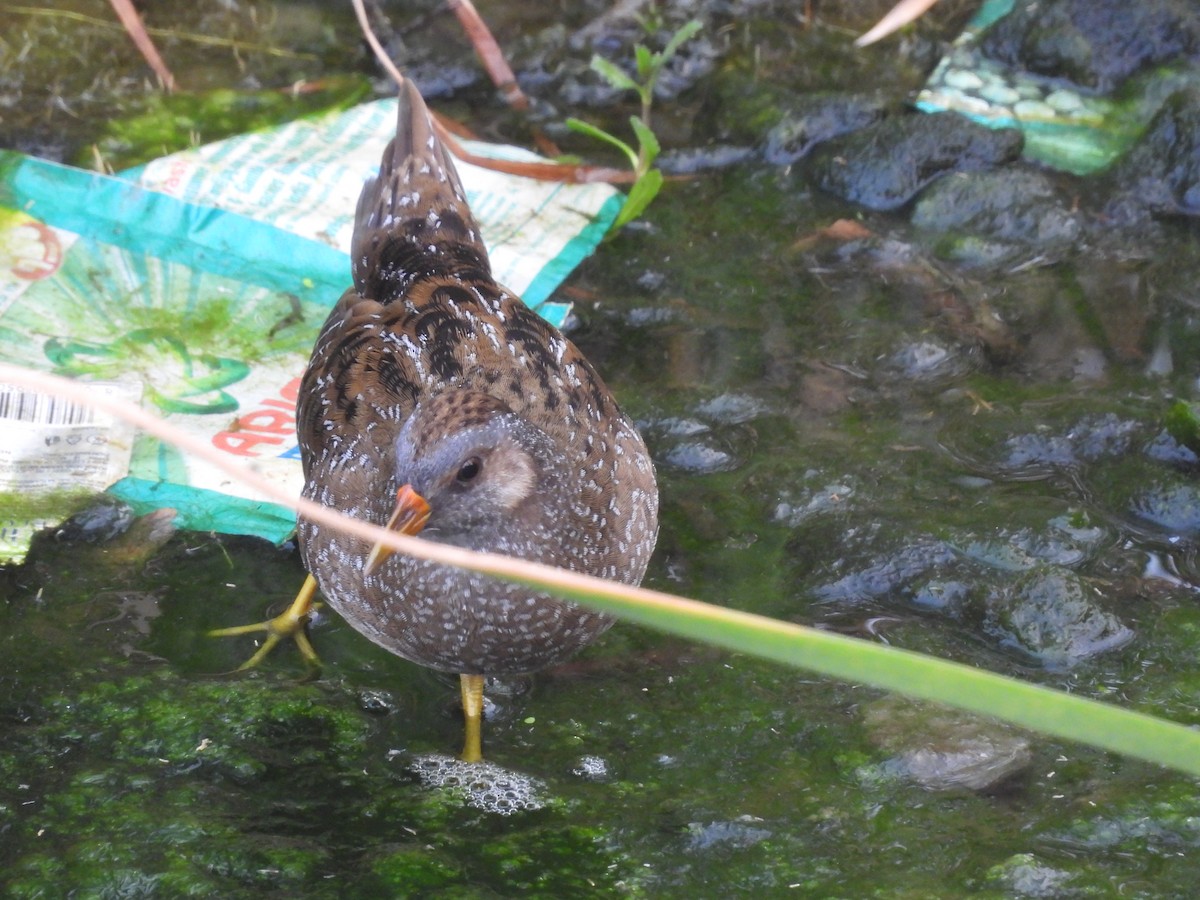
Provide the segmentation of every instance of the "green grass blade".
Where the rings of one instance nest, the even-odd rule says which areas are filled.
[[[711,644],[856,683],[862,683],[993,717],[1042,733],[1120,753],[1200,776],[1200,731],[1173,722],[967,666],[908,651],[689,600],[660,595],[654,599],[621,597],[619,589],[595,593],[569,591],[571,598],[624,619]]]

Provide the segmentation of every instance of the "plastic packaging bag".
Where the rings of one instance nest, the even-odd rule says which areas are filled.
[[[178,153],[114,179],[0,150],[0,354],[9,362],[89,380],[99,389],[141,398],[143,405],[298,493],[302,483],[294,426],[294,404],[300,375],[327,311],[350,283],[348,251],[356,198],[394,131],[395,100],[387,100]],[[53,524],[88,495],[106,488],[140,512],[175,507],[182,528],[285,538],[295,523],[292,512],[255,496],[220,473],[156,440],[63,402],[0,386],[0,562],[20,561],[35,530]],[[607,185],[569,185],[533,181],[459,164],[471,206],[479,220],[498,279],[551,321],[560,324],[569,307],[546,302],[554,288],[599,242],[620,207],[617,192]],[[537,159],[520,149],[472,144],[475,153]]]

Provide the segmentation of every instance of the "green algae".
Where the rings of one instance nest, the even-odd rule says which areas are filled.
[[[321,83],[302,90],[273,90],[251,91],[221,88],[199,93],[148,94],[143,98],[139,111],[111,121],[96,143],[94,153],[112,170],[124,170],[168,154],[235,135],[280,125],[299,118],[347,108],[366,99],[370,93],[370,85],[364,76],[346,75],[324,79]],[[75,164],[85,167],[94,160],[93,151],[88,151]]]
[[[1187,447],[1194,452],[1200,452],[1200,415],[1195,404],[1182,400],[1176,400],[1168,409],[1164,418],[1165,427],[1174,439]]]
[[[330,765],[343,770],[365,737],[368,723],[319,703],[317,689],[277,690],[278,685],[257,682],[184,684],[163,670],[145,675],[94,674],[74,689],[47,698],[26,710],[28,721],[12,731],[6,766],[23,788],[4,797],[12,817],[6,873],[14,896],[52,894],[55,884],[71,883],[88,893],[161,890],[185,896],[268,883],[299,883],[326,853],[310,841],[305,849],[273,846],[278,839],[249,840],[228,806],[242,786],[253,786],[262,803],[260,815],[269,821],[281,804],[301,818],[310,810],[287,802],[287,784],[302,785],[312,772]],[[53,761],[31,771],[30,760]]]
[[[46,698],[26,711],[26,721],[11,730],[0,762],[6,785],[0,793],[0,821],[5,830],[4,868],[8,897],[52,896],[65,883],[86,896],[237,896],[257,890],[317,890],[327,873],[362,864],[362,875],[338,881],[342,893],[357,884],[368,895],[415,894],[477,882],[504,882],[533,896],[574,895],[611,879],[609,855],[597,853],[601,831],[547,821],[493,837],[472,856],[466,843],[451,836],[462,819],[462,803],[415,788],[409,779],[390,777],[370,748],[377,725],[352,703],[336,702],[338,689],[262,678],[237,681],[186,681],[162,669],[146,674],[93,673],[75,688]],[[433,851],[426,836],[442,833]]]

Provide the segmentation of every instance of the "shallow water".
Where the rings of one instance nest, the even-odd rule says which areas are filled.
[[[456,684],[375,649],[334,616],[312,629],[325,669],[313,683],[289,649],[249,676],[223,675],[248,656],[248,642],[207,640],[206,629],[255,619],[287,602],[303,575],[294,548],[205,534],[176,534],[159,547],[142,533],[96,544],[44,535],[26,565],[0,574],[0,875],[10,896],[557,896],[1048,896],[1190,896],[1199,877],[1200,801],[1194,779],[1072,744],[954,717],[881,694],[620,624],[574,662],[524,683],[493,687],[485,750],[502,772],[474,787],[443,760],[459,741]],[[936,260],[900,216],[870,215],[809,189],[798,172],[755,160],[669,184],[643,221],[603,246],[560,292],[577,305],[573,336],[644,429],[662,475],[663,531],[647,583],[656,588],[942,656],[1192,723],[1200,723],[1196,457],[1163,435],[1163,414],[1174,397],[1195,398],[1199,241],[1186,219],[1166,223],[1159,243],[1132,260],[1079,251],[1057,265],[979,274]],[[737,23],[719,22],[719,61],[688,91],[659,105],[666,144],[754,143],[754,116],[785,92],[882,86],[898,97],[918,86],[931,46],[856,54],[844,30],[867,22],[834,18],[805,31],[790,5],[749,4]],[[369,72],[346,15],[317,5],[243,5],[234,13],[215,3],[178,8],[178,27],[299,46],[301,32],[314,61],[161,44],[183,82],[198,87],[284,84],[300,76]],[[109,115],[140,110],[140,67],[118,32],[87,31],[91,73],[64,66],[54,79],[10,55],[5,77],[22,79],[6,142],[81,158]],[[422,3],[404,37],[420,65],[472,73],[451,20]],[[518,60],[538,55],[552,22],[480,4]],[[443,105],[487,134],[519,134],[477,81]],[[876,239],[799,241],[840,218],[860,218]],[[618,120],[629,112],[559,104],[559,112]],[[29,47],[45,46],[44,26],[23,18]],[[574,8],[569,26],[577,29],[604,7]],[[57,89],[81,118],[68,118],[49,100]],[[945,19],[922,26],[928,37],[954,34]],[[73,4],[102,20],[108,6]]]

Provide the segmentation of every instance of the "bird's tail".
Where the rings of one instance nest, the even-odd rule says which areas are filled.
[[[490,266],[485,248],[449,151],[435,133],[430,113],[418,90],[407,79],[400,88],[396,135],[385,149],[379,174],[366,182],[358,202],[351,254],[354,283],[361,296],[385,303],[405,294],[415,282],[431,277],[474,279],[490,277]]]

